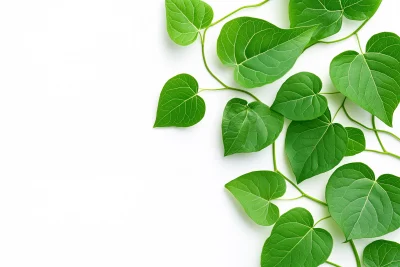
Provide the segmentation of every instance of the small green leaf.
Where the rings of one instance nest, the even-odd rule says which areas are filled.
[[[366,149],[366,142],[364,134],[360,129],[351,127],[346,127],[346,132],[347,130],[349,140],[348,141],[346,155],[344,156],[353,156],[358,154],[362,152]]]
[[[330,76],[336,88],[347,97],[361,107],[380,119],[389,126],[392,126],[393,114],[399,104],[400,96],[400,61],[398,60],[400,51],[400,37],[387,33],[381,33],[372,37],[368,43],[366,54],[360,54],[354,51],[348,51],[341,54],[334,58],[330,67]]]
[[[167,23],[167,30],[171,39],[176,43],[180,45],[185,46],[192,44],[197,39],[200,29],[204,29],[211,24],[214,15],[211,6],[204,2],[199,0],[165,0],[166,7]]]
[[[247,88],[259,87],[273,82],[285,75],[293,66],[309,42],[314,31],[314,28],[306,27],[294,29],[281,29],[266,21],[259,19],[247,17],[240,17],[229,22],[224,25],[218,38],[217,47],[218,56],[223,64],[234,67],[234,79],[241,85]]]
[[[345,129],[341,124],[331,122],[331,115],[328,108],[326,113],[317,119],[311,121],[299,122],[294,121],[289,125],[286,137],[285,150],[298,183],[317,175],[329,171],[338,165],[345,155],[347,149],[348,137]]]
[[[318,26],[310,43],[310,46],[319,40],[330,36],[340,31],[343,19],[344,16],[352,20],[365,20],[372,17],[380,6],[382,0],[290,0],[289,9],[289,16],[292,28],[308,26]]]
[[[180,74],[170,79],[165,85],[160,95],[158,106],[156,121],[154,127],[168,127],[172,126],[181,127],[189,127],[196,124],[204,117],[205,111],[205,101],[198,95],[198,84],[194,77],[187,74]]]
[[[319,77],[314,74],[306,72],[302,72],[294,75],[284,82],[284,83],[278,92],[277,96],[271,108],[271,109],[280,113],[290,120],[298,121],[313,120],[323,115],[327,108],[327,99],[318,93],[322,90],[322,82]]]
[[[400,267],[400,244],[390,241],[382,240],[378,240],[373,242],[366,247],[363,254],[363,262],[366,267]]]
[[[310,267],[316,267],[322,264],[328,259],[333,247],[333,239],[329,232],[320,228],[314,228],[314,221],[310,212],[302,208],[295,208],[282,215],[274,226],[270,237],[267,239],[263,248],[261,259],[261,267],[301,267],[305,266]]]
[[[227,103],[224,111],[222,123],[222,132],[225,154],[226,156],[238,153],[249,153],[259,151],[272,144],[277,139],[283,128],[284,120],[283,116],[273,111],[266,105],[260,102],[253,102],[248,104],[246,100],[235,98]]]
[[[326,198],[330,214],[339,225],[345,234],[346,240],[378,237],[400,228],[400,178],[388,174],[380,176],[376,181],[374,173],[368,166],[362,163],[351,163],[338,168],[331,176],[326,188]]]
[[[249,217],[256,223],[260,225],[267,226],[273,225],[279,217],[279,209],[275,204],[271,203],[271,200],[276,199],[283,196],[286,191],[286,184],[284,179],[280,174],[269,171],[257,171],[255,172],[247,173],[228,183],[225,186],[241,204]]]

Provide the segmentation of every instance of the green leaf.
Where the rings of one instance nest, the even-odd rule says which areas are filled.
[[[288,157],[289,161],[298,183],[317,175],[329,171],[338,165],[345,155],[347,148],[348,138],[346,129],[340,124],[331,122],[331,115],[328,108],[326,113],[317,119],[311,121],[299,122],[294,121],[289,125],[286,137],[285,150]]]
[[[305,266],[310,267],[316,267],[324,263],[328,258],[332,250],[333,244],[332,236],[326,230],[319,228],[314,228],[314,221],[312,215],[306,210],[302,208],[296,208],[289,211],[280,217],[273,229],[270,237],[267,239],[263,248],[261,259],[261,267],[301,267]]]
[[[196,124],[204,117],[205,111],[205,101],[198,95],[198,84],[194,77],[187,74],[180,74],[170,79],[165,85],[160,95],[158,106],[156,121],[154,127],[167,127],[171,126],[182,127],[189,127]]]
[[[388,174],[380,176],[376,181],[374,173],[368,166],[362,163],[351,163],[338,168],[331,176],[326,188],[326,198],[330,214],[339,225],[345,234],[346,240],[379,237],[400,228],[400,178]]]
[[[363,254],[363,262],[366,267],[400,267],[400,245],[395,242],[383,240],[378,240],[373,242],[366,247]]]
[[[260,102],[253,102],[248,104],[246,100],[235,98],[227,103],[223,116],[222,127],[222,131],[225,154],[226,156],[238,153],[249,153],[259,151],[272,144],[277,139],[283,128],[284,120],[283,116],[273,111],[266,105]]]
[[[341,54],[334,58],[330,67],[330,76],[336,88],[347,97],[364,109],[380,119],[389,126],[392,126],[393,114],[399,103],[400,97],[400,65],[399,56],[400,38],[394,38],[393,33],[389,39],[387,33],[381,34],[372,37],[367,48],[367,54],[360,54],[354,51],[348,51]]]
[[[323,115],[327,108],[327,99],[318,93],[322,90],[322,82],[319,77],[314,74],[306,72],[302,72],[294,75],[284,82],[284,83],[278,92],[277,96],[271,108],[272,109],[280,113],[290,120],[298,121],[313,120]]]
[[[197,39],[199,32],[199,30],[208,27],[211,23],[214,15],[211,7],[205,2],[198,0],[165,0],[166,7],[167,23],[167,30],[170,37],[174,42],[180,45],[185,46],[192,44]]]
[[[317,25],[318,26],[310,43],[310,46],[319,40],[335,34],[341,30],[343,18],[344,16],[352,20],[365,20],[371,18],[379,7],[382,0],[290,0],[289,9],[289,16],[292,29],[293,28],[298,27],[313,26]]]
[[[257,171],[255,172],[247,173],[228,183],[225,186],[241,204],[249,217],[256,223],[260,225],[267,226],[273,225],[279,219],[279,209],[275,204],[271,203],[271,200],[276,199],[283,196],[286,191],[286,184],[284,179],[280,174],[269,171]]]
[[[348,134],[348,138],[347,150],[345,156],[353,156],[362,152],[366,149],[366,142],[364,134],[360,129],[351,127],[347,127],[345,128]]]
[[[247,17],[240,17],[229,22],[224,25],[219,36],[217,44],[217,49],[218,55],[222,63],[235,68],[234,73],[235,80],[241,85],[247,88],[259,87],[273,82],[285,75],[293,66],[309,42],[314,31],[314,28],[306,27],[294,29],[281,29],[266,21],[259,19]]]

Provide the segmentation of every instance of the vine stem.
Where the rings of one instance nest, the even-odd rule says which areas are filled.
[[[259,7],[265,4],[271,0],[265,0],[257,4],[249,5],[248,5],[241,7],[225,16],[218,20],[214,22],[210,25],[207,28],[207,29],[214,26],[231,16],[244,9],[251,8]]]
[[[400,159],[400,156],[386,151],[386,152],[379,151],[377,150],[367,149],[363,151],[368,152],[377,153],[383,155],[391,156],[395,158]]]
[[[306,198],[321,205],[326,206],[328,204],[311,196],[305,193],[297,184],[292,181],[278,170],[276,162],[276,154],[275,143],[273,143],[272,148],[273,160],[274,168],[275,172],[279,174],[289,183],[301,194],[301,196]]]
[[[358,44],[361,54],[364,54],[363,51],[359,37],[357,33],[355,34]]]
[[[360,258],[358,254],[358,252],[353,240],[350,240],[349,242],[353,251],[356,261],[357,265],[357,267],[361,267],[361,262]]]
[[[342,92],[323,92],[319,94],[323,95],[330,95],[339,94]]]
[[[335,114],[332,120],[333,121],[334,121],[339,112],[343,107],[345,103],[346,99],[346,97],[345,97],[342,103]]]
[[[257,101],[261,102],[261,100],[251,93],[245,90],[237,88],[225,87],[221,88],[211,89],[200,89],[199,92],[200,93],[204,91],[221,91],[228,90],[241,92],[246,94],[250,96],[256,100]]]
[[[337,267],[341,267],[341,266],[332,262],[328,261],[326,261],[327,264]]]
[[[325,217],[321,219],[314,224],[314,227],[321,222],[327,219],[331,218],[331,216],[326,216],[328,217]]]
[[[377,132],[386,134],[391,136],[399,141],[400,141],[400,137],[388,131],[378,129],[374,129],[365,125],[351,117],[346,108],[344,104],[343,106],[343,111],[344,109],[345,114],[349,120],[357,124],[367,130]]]
[[[384,146],[380,138],[379,133],[375,131],[375,134],[380,145],[383,151],[383,152],[387,152],[387,151]],[[375,116],[372,115],[372,125],[374,130],[376,130]]]
[[[347,36],[337,40],[331,41],[320,41],[316,43],[330,44],[340,42],[345,40],[351,37],[356,34],[366,25],[369,20],[370,19],[368,19],[364,21],[354,32]]]

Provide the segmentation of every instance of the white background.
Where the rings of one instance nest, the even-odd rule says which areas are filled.
[[[235,96],[250,99],[235,92],[206,92],[202,94],[207,104],[206,116],[198,125],[187,129],[152,129],[159,95],[166,80],[180,73],[189,73],[197,78],[202,88],[213,88],[219,86],[205,70],[202,64],[199,42],[187,47],[178,47],[166,34],[164,0],[105,0],[15,0],[0,2],[0,266],[83,267],[161,267],[258,267],[263,244],[272,228],[257,226],[247,217],[232,196],[223,189],[225,183],[247,172],[272,168],[271,148],[253,154],[224,157],[220,129],[221,117],[226,101]],[[333,45],[317,45],[306,51],[287,75],[275,83],[252,91],[270,106],[282,82],[291,75],[300,71],[312,71],[322,78],[325,92],[335,91],[328,77],[328,66],[333,57],[345,50],[358,50],[355,38]],[[400,35],[398,10],[400,6],[397,0],[384,0],[377,14],[359,34],[364,46],[371,35],[382,31],[392,31]],[[263,18],[281,27],[288,27],[288,0],[273,0],[261,8],[243,11],[239,14]],[[333,233],[335,244],[330,260],[347,267],[355,266],[354,258],[339,229],[331,219],[319,224]],[[389,157],[364,153],[341,162],[361,161],[369,164],[378,175],[388,172],[400,176],[399,162]],[[207,53],[211,67],[226,83],[232,84],[232,70],[223,67],[216,57],[215,44],[222,23],[208,32]],[[295,206],[307,207],[317,220],[327,215],[327,210],[307,200],[279,201],[282,213]],[[324,200],[324,188],[330,172],[306,181],[300,185],[308,193]],[[259,2],[210,0],[216,19],[241,6]],[[293,179],[283,152],[283,134],[278,140],[279,168]],[[371,116],[350,104],[351,114],[369,125]],[[383,137],[386,145],[391,151],[400,153],[400,145],[388,137]],[[346,21],[339,37],[351,32],[359,23]],[[332,111],[336,111],[342,96],[329,96]],[[375,137],[367,132],[368,148],[379,149]],[[360,253],[371,240],[355,241]],[[400,230],[383,238],[400,241]],[[394,118],[396,134],[400,134],[399,111]],[[347,126],[353,125],[341,113],[337,119]],[[289,187],[287,198],[299,195]]]

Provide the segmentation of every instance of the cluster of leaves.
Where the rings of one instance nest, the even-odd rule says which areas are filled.
[[[286,74],[293,66],[305,49],[340,31],[343,18],[365,21],[355,33],[373,16],[381,4],[381,0],[291,0],[289,5],[290,29],[282,29],[264,20],[250,17],[239,17],[228,22],[223,26],[217,41],[217,54],[223,64],[233,68],[235,82],[247,89],[239,89],[227,86],[212,73],[206,62],[204,54],[204,43],[206,30],[224,19],[213,23],[213,9],[206,3],[199,0],[166,0],[167,30],[172,40],[179,45],[190,45],[201,36],[204,61],[208,71],[225,89],[244,92],[254,97],[255,101],[250,103],[240,98],[231,99],[226,105],[222,119],[222,136],[225,156],[241,153],[257,152],[273,144],[282,132],[285,118],[291,121],[286,133],[285,151],[298,184],[317,175],[331,170],[338,166],[344,157],[353,156],[367,150],[363,130],[335,123],[328,106],[328,100],[321,92],[323,86],[319,76],[306,72],[297,73],[286,80],[279,90],[271,108],[245,90],[272,83]],[[298,266],[315,267],[327,262],[333,246],[332,236],[324,229],[316,228],[311,213],[302,208],[295,208],[280,216],[279,208],[272,202],[286,194],[286,182],[291,183],[303,196],[327,206],[330,214],[343,231],[346,241],[351,242],[357,239],[379,237],[400,228],[400,178],[389,174],[383,175],[376,180],[373,171],[364,163],[350,163],[335,169],[326,187],[326,202],[319,201],[306,194],[293,182],[278,171],[276,165],[274,171],[257,171],[245,174],[226,184],[227,188],[241,204],[248,215],[255,223],[265,226],[274,225],[271,235],[266,241],[262,252],[261,267]],[[393,33],[377,33],[368,41],[365,52],[346,51],[335,57],[330,65],[330,77],[338,92],[389,126],[393,125],[393,114],[400,102],[400,37]],[[188,74],[180,74],[170,79],[162,89],[158,106],[155,127],[191,127],[203,119],[206,109],[205,101],[199,96],[199,85],[195,78]],[[365,266],[400,266],[400,245],[394,242],[379,240],[368,245],[364,252],[363,261]],[[267,1],[248,7],[259,6]],[[373,126],[378,138],[378,130]],[[382,145],[383,153],[388,153]]]

